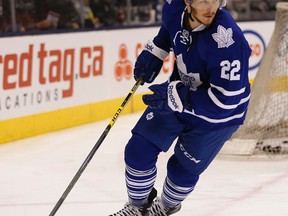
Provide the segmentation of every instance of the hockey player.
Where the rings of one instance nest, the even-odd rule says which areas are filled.
[[[224,144],[244,121],[250,96],[250,85],[248,79],[248,63],[251,50],[241,30],[224,7],[227,0],[167,0],[163,7],[162,20],[162,25],[156,37],[147,44],[136,60],[134,71],[135,80],[142,76],[143,83],[152,83],[157,76],[168,53],[172,50],[176,58],[173,72],[167,82],[150,86],[153,94],[143,95],[143,100],[148,107],[132,130],[132,136],[125,148],[125,158],[126,168],[125,173],[128,196],[129,200],[123,209],[112,215],[117,216],[139,215],[162,216],[174,214],[180,210],[182,201],[192,192],[201,174],[209,165]],[[154,186],[157,171],[156,164],[157,158],[160,152],[168,150],[175,139],[176,141],[174,153],[167,162],[167,175],[163,185],[161,196],[155,199],[157,192]]]

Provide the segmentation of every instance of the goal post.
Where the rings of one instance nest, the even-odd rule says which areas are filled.
[[[282,158],[288,158],[288,2],[278,2],[276,8],[275,27],[267,48],[251,89],[251,99],[248,108],[247,116],[244,123],[227,143],[226,142],[219,154],[221,156],[245,156],[257,158],[277,157]]]

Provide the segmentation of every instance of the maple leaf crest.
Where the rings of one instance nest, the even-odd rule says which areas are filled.
[[[233,36],[233,32],[231,28],[225,29],[223,26],[219,25],[217,29],[217,33],[212,34],[213,39],[218,43],[218,48],[227,48],[233,44],[235,42],[232,37]]]

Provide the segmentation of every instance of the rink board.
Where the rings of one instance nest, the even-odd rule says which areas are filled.
[[[25,117],[6,120],[0,122],[0,139],[1,143],[4,143],[16,140],[41,134],[66,128],[97,121],[113,117],[117,110],[120,106],[125,98],[115,99],[92,104],[85,105],[68,108],[49,112],[26,116]],[[142,110],[146,107],[142,102],[142,95],[138,95],[133,95],[133,97],[122,112],[121,115],[124,115]]]
[[[0,39],[0,84],[0,144],[31,136],[104,119],[112,117],[134,84],[133,73],[134,62],[148,40],[158,33],[159,26],[133,29],[95,31],[13,37],[4,37]],[[256,73],[272,33],[274,26],[274,21],[250,22],[238,23],[243,30],[252,50],[249,65],[249,74],[252,81]],[[133,103],[129,103],[125,109],[123,114],[143,110],[145,106],[141,100],[141,95],[148,90],[148,85],[138,87]],[[167,79],[173,68],[174,57],[171,53],[165,60],[161,71],[155,82],[160,83]]]

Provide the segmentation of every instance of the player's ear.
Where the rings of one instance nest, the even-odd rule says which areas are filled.
[[[191,4],[192,2],[192,0],[184,0],[184,1],[187,6]]]

